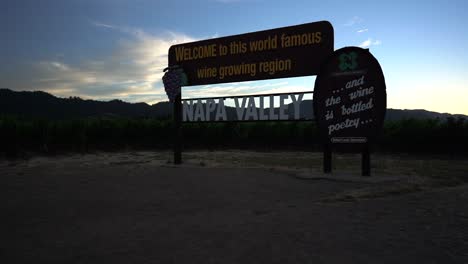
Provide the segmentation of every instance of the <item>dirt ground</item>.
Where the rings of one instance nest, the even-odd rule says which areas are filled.
[[[465,159],[423,158],[411,156],[377,155],[372,159],[373,180],[359,180],[359,157],[351,155],[334,155],[334,175],[318,178],[302,177],[298,175],[320,175],[321,155],[317,153],[297,152],[281,152],[269,153],[236,151],[184,152],[185,163],[181,166],[171,165],[171,152],[129,152],[43,157],[12,161],[0,160],[0,209],[2,213],[0,231],[0,263],[282,263],[468,263],[468,185],[464,184],[463,177],[467,177],[468,163]]]

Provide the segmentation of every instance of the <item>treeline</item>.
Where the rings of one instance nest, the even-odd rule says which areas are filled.
[[[36,152],[50,154],[66,152],[79,152],[84,153],[98,150],[147,149],[170,149],[173,141],[173,124],[171,120],[167,120],[144,118],[137,119],[127,118],[95,118],[64,120],[31,119],[0,115],[0,155],[15,157],[23,153]],[[247,123],[183,123],[183,144],[185,149],[201,148],[206,149],[241,148],[256,150],[267,150],[296,149],[318,151],[321,147],[317,128],[315,122],[251,122]],[[448,118],[444,120],[434,119],[430,120],[408,119],[397,121],[387,121],[381,134],[377,139],[373,147],[377,151],[401,152],[439,153],[444,154],[468,154],[468,123],[462,118]]]

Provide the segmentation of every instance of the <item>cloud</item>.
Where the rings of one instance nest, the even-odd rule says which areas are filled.
[[[115,29],[115,26],[114,26],[107,24],[95,21],[91,21],[93,20],[89,21],[95,26],[97,27],[101,27],[106,28]]]
[[[278,89],[288,89],[289,85],[288,81],[269,81],[263,80],[265,81],[231,83],[223,84],[205,85],[201,87],[199,86],[193,86],[185,87],[183,91],[183,98],[213,97],[217,97],[241,95],[251,94],[258,93],[266,93]]]
[[[361,29],[356,32],[358,33],[363,33],[368,31],[368,30],[366,27],[365,29]]]
[[[28,80],[20,83],[12,78],[10,87],[22,88],[28,90],[43,90],[55,95],[64,97],[73,96],[103,100],[118,99],[134,102],[146,101],[150,103],[167,99],[162,84],[163,69],[167,66],[167,55],[169,47],[174,44],[192,41],[196,40],[184,34],[173,32],[167,32],[161,35],[152,35],[140,29],[127,27],[121,27],[93,21],[91,24],[96,27],[117,31],[122,34],[121,38],[114,47],[110,48],[108,52],[97,57],[84,59],[79,62],[72,63],[64,61],[63,58],[53,58],[31,63],[22,70],[27,72]]]
[[[368,39],[364,41],[360,44],[359,43],[359,47],[363,48],[367,48],[371,46],[375,46],[380,45],[383,43],[379,40],[373,40],[372,38],[368,38]]]
[[[358,16],[355,16],[353,17],[344,24],[344,26],[353,26],[355,25],[363,22],[363,19]]]
[[[89,24],[101,30],[110,30],[121,33],[117,42],[107,52],[75,62],[67,61],[67,54],[61,55],[19,66],[15,75],[7,76],[1,76],[2,87],[9,87],[18,90],[42,90],[61,97],[78,96],[85,99],[107,100],[118,99],[130,102],[146,102],[151,104],[161,101],[168,101],[162,83],[163,70],[167,65],[167,55],[169,47],[174,44],[195,41],[196,39],[181,33],[173,32],[168,32],[158,35],[150,34],[141,29],[117,26],[99,22],[93,21]],[[185,87],[183,93],[184,98],[195,97],[221,96],[301,91],[311,90],[310,87],[303,87],[290,80],[261,81]]]

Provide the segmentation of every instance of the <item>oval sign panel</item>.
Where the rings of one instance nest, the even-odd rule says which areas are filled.
[[[323,140],[327,143],[339,144],[366,143],[372,141],[382,126],[386,109],[386,87],[383,72],[377,60],[368,50],[357,47],[346,47],[335,51],[324,63],[316,79],[313,100],[315,117]]]

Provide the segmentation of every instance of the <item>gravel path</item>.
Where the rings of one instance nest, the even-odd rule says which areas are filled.
[[[370,183],[342,182],[319,180],[302,180],[274,170],[263,168],[184,167],[172,168],[156,162],[124,161],[107,161],[103,157],[75,156],[55,159],[35,159],[29,162],[14,164],[2,163],[0,167],[0,208],[2,215],[0,250],[0,263],[282,263],[468,263],[468,186],[464,185],[369,199],[324,202],[327,197],[333,197],[340,193],[371,187]]]

